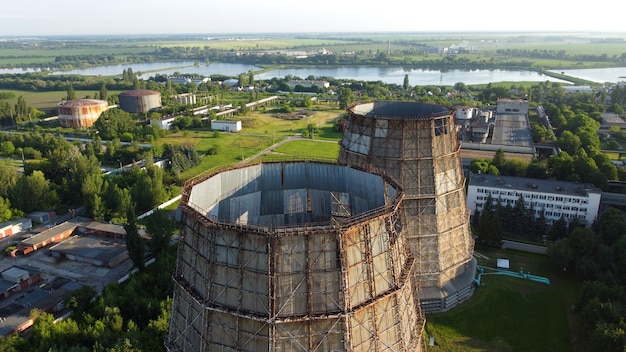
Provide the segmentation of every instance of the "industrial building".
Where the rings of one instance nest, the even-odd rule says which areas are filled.
[[[528,117],[529,105],[528,100],[518,99],[498,99],[496,106],[488,109],[479,111],[471,120],[459,119],[459,111],[457,110],[456,121],[461,127],[459,133],[459,138],[462,144],[461,157],[467,159],[491,159],[497,150],[502,149],[507,158],[514,158],[529,161],[536,156],[537,151],[533,141]]]
[[[162,105],[160,92],[151,90],[142,89],[136,90],[126,91],[119,94],[119,107],[123,110],[130,113],[147,113],[152,110],[160,108]]]
[[[18,249],[17,254],[24,255],[32,252],[54,243],[58,243],[68,238],[73,233],[77,226],[77,224],[72,222],[64,222],[64,223],[33,235],[21,241],[18,245]]]
[[[103,240],[103,238],[79,236],[73,236],[49,248],[49,253],[52,257],[61,258],[77,261],[102,267],[107,267],[112,268],[128,258],[128,254],[125,243],[122,241]]]
[[[422,309],[426,312],[443,311],[451,308],[472,295],[476,262],[473,256],[474,243],[469,229],[469,213],[465,199],[465,180],[459,155],[460,148],[454,121],[455,110],[443,106],[416,102],[377,101],[354,104],[348,108],[348,122],[340,145],[339,164],[363,168],[376,167],[398,180],[406,194],[400,208],[402,223],[406,230],[411,250],[416,259],[414,274],[419,284],[419,296]]]
[[[522,195],[526,208],[534,210],[534,216],[538,217],[543,209],[547,225],[551,225],[562,217],[569,222],[576,219],[580,225],[591,226],[597,217],[602,196],[602,191],[589,184],[582,184],[562,181],[535,179],[519,177],[490,175],[486,174],[471,174],[467,194],[467,204],[473,215],[477,208],[480,212],[488,196],[492,197],[494,204],[499,199],[502,205],[514,205]]]
[[[87,128],[92,126],[104,111],[106,111],[108,107],[108,103],[106,101],[94,99],[81,99],[75,100],[63,101],[57,105],[59,116],[59,122],[61,126],[70,128],[81,127]]]
[[[186,93],[182,94],[178,94],[173,96],[174,102],[175,104],[180,105],[195,105],[197,101],[196,94],[192,93]]]
[[[211,120],[211,128],[212,130],[229,132],[238,132],[242,130],[242,125],[240,120],[235,121],[227,120]]]
[[[21,232],[29,230],[32,226],[32,220],[27,218],[21,218],[19,219],[2,223],[0,223],[0,238],[8,237]]]
[[[169,351],[416,351],[422,350],[421,336],[425,322],[416,297],[416,288],[411,280],[414,260],[406,242],[405,228],[400,223],[399,209],[404,197],[403,189],[392,178],[363,169],[324,163],[302,162],[258,164],[226,170],[192,179],[184,187],[181,203],[183,214],[178,256],[173,276],[175,285],[170,322],[165,344]]]

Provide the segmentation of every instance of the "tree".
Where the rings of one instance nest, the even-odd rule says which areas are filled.
[[[548,234],[551,239],[554,240],[558,240],[567,237],[568,231],[568,226],[567,221],[562,216],[561,218],[554,222]]]
[[[17,117],[18,120],[23,121],[25,120],[28,115],[29,109],[26,102],[24,98],[20,95],[15,106],[15,113]]]
[[[403,87],[404,91],[408,91],[410,89],[409,80],[409,75],[407,74],[405,74],[403,83]]]
[[[146,218],[146,229],[151,238],[148,241],[148,247],[155,258],[158,258],[163,250],[169,245],[172,235],[176,227],[176,223],[172,220],[166,211],[162,209],[158,209],[153,214]]]
[[[135,128],[135,124],[131,115],[123,110],[115,108],[117,109],[110,109],[102,113],[100,117],[96,121],[94,125],[101,138],[109,140],[121,137],[126,132],[134,132]]]
[[[102,82],[99,92],[99,98],[102,100],[107,101],[108,99],[108,93],[105,82]]]
[[[488,173],[489,163],[487,160],[476,158],[478,159],[473,159],[471,160],[469,170],[473,173],[487,174]]]
[[[0,197],[3,197],[7,198],[12,191],[18,179],[18,174],[14,168],[9,166],[5,164],[0,164]]]
[[[494,155],[491,161],[492,164],[497,168],[502,171],[506,161],[505,157],[504,152],[501,147],[499,148]]]
[[[52,189],[49,182],[41,171],[36,170],[30,175],[21,177],[16,183],[11,201],[19,209],[27,213],[36,210],[44,210],[49,209],[52,205],[58,203],[56,191]]]
[[[626,221],[621,211],[616,208],[611,207],[599,215],[596,225],[596,232],[605,244],[611,246],[614,244],[617,239],[626,234]]]
[[[14,215],[13,214],[13,210],[11,209],[11,205],[9,200],[2,197],[0,197],[0,223],[8,221],[13,219]]]
[[[15,148],[14,144],[10,141],[4,141],[0,143],[0,152],[5,156],[10,157],[14,154],[15,150]]]
[[[350,88],[344,87],[340,89],[338,99],[339,103],[339,107],[342,109],[346,109],[349,105],[353,103],[354,99],[354,94],[353,92]]]
[[[71,100],[75,100],[76,98],[76,93],[74,89],[72,84],[70,83],[69,87],[67,91],[66,100],[70,101]]]
[[[581,141],[579,136],[574,134],[570,131],[564,131],[558,138],[557,143],[560,148],[568,153],[568,154],[573,155],[580,149],[581,145]]]
[[[499,212],[494,210],[493,199],[490,194],[483,205],[483,209],[480,213],[480,216],[478,224],[478,233],[480,242],[488,246],[497,247],[497,248],[501,247],[502,237],[502,226],[500,220]]]
[[[125,233],[125,242],[129,256],[133,263],[139,270],[143,270],[145,267],[144,261],[145,251],[145,242],[139,234],[136,220],[136,216],[133,207],[129,206],[126,213],[127,220],[127,224],[124,225]]]

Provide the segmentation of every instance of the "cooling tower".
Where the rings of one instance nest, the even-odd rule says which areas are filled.
[[[176,267],[173,275],[175,286],[170,323],[165,345],[171,351],[420,351],[424,321],[411,279],[414,261],[405,239],[406,234],[398,219],[398,210],[404,195],[400,186],[389,177],[355,168],[334,164],[302,162],[259,164],[227,170],[191,181],[184,187],[181,205],[183,211],[182,230]]]
[[[464,189],[465,181],[459,156],[460,146],[454,124],[454,110],[438,105],[415,102],[376,101],[354,104],[348,108],[348,121],[340,146],[339,164],[363,168],[376,167],[398,180],[406,194],[401,206],[401,219],[407,231],[409,245],[416,260],[414,274],[419,284],[419,296],[422,308],[426,312],[447,310],[473,294],[473,281],[476,263],[472,256],[474,243],[471,237]]]

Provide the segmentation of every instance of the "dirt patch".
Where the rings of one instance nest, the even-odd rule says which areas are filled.
[[[286,120],[299,120],[312,117],[315,114],[311,111],[305,110],[300,110],[302,111],[297,111],[293,113],[283,113],[275,114],[274,116],[281,119]]]

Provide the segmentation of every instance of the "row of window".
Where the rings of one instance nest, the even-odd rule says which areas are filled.
[[[479,193],[490,193],[493,198],[497,198],[501,196],[513,196],[519,198],[521,194],[525,199],[535,199],[568,203],[581,204],[588,204],[588,200],[579,198],[571,197],[566,197],[550,195],[536,194],[525,193],[521,193],[517,191],[505,191],[491,190],[482,188],[478,188],[477,191]]]
[[[573,219],[577,217],[579,219],[584,220],[586,215],[585,214],[585,213],[578,214],[574,213],[557,212],[549,211],[545,211],[544,215],[547,217],[551,217],[556,218],[564,217],[567,219]],[[535,209],[534,208],[533,213],[537,218],[539,215],[541,210],[539,209]],[[476,205],[477,209],[481,210],[484,204],[482,203],[476,203]]]
[[[587,208],[572,206],[564,206],[556,204],[539,202],[525,202],[524,204],[526,208],[530,208],[531,206],[536,209],[543,209],[541,208],[551,209],[571,211],[578,212],[578,211],[585,212],[587,211]],[[514,204],[518,199],[501,199],[500,203],[504,205],[509,204]],[[489,197],[485,196],[476,196],[477,200],[485,200]]]

